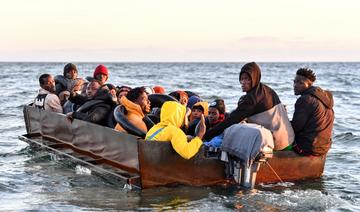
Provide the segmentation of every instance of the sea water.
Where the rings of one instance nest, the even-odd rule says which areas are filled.
[[[333,144],[328,154],[323,177],[317,180],[295,183],[288,182],[270,185],[258,185],[255,190],[247,191],[239,188],[203,187],[199,188],[183,186],[169,188],[164,187],[142,190],[130,190],[123,184],[106,179],[83,169],[69,159],[50,155],[45,151],[31,149],[26,143],[18,140],[18,136],[26,133],[21,109],[35,97],[38,87],[38,78],[43,72],[55,75],[62,74],[65,63],[0,63],[0,210],[76,210],[170,210],[229,211],[236,209],[248,211],[256,210],[265,211],[320,211],[327,210],[360,211],[360,85],[360,63],[259,63],[262,70],[261,81],[274,89],[278,94],[283,104],[287,105],[290,120],[291,120],[296,98],[293,93],[292,84],[297,68],[308,67],[313,69],[317,76],[316,85],[333,92],[335,104],[335,116]],[[235,109],[239,97],[244,94],[241,90],[238,79],[238,75],[243,63],[105,63],[110,72],[109,82],[118,85],[127,85],[132,87],[161,85],[169,92],[179,89],[194,91],[207,101],[211,101],[217,98],[224,98],[228,112]],[[98,63],[77,63],[80,77],[90,76]]]

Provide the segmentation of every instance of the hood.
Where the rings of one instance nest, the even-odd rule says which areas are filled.
[[[256,87],[260,84],[261,76],[261,72],[260,68],[255,62],[251,62],[244,65],[241,69],[239,76],[239,80],[240,82],[240,77],[242,73],[246,73],[250,76],[252,84],[252,88]]]
[[[186,110],[185,106],[184,106],[177,102],[173,101],[168,101],[164,103],[161,109],[160,118],[160,123],[158,124],[165,126],[172,125],[177,127],[181,127],[185,119]]]
[[[136,114],[134,115],[141,116],[143,119],[145,116],[140,106],[141,105],[136,104],[133,102],[127,99],[126,96],[122,96],[120,100],[121,105],[123,105],[129,113]]]
[[[313,96],[323,103],[325,106],[325,107],[330,109],[333,108],[333,103],[334,105],[332,93],[329,91],[323,90],[319,87],[312,86],[303,92],[303,94],[309,94]]]

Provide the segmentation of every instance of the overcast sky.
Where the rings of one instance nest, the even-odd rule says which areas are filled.
[[[37,61],[108,62],[147,61],[160,62],[207,61],[211,62],[244,61],[360,61],[360,0],[354,0],[262,0],[217,0],[130,0],[126,1],[114,0],[3,0],[0,9],[0,61]]]

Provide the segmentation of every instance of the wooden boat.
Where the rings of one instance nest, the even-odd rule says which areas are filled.
[[[183,159],[173,150],[169,142],[162,142],[146,141],[134,136],[116,131],[112,129],[79,120],[69,121],[64,115],[42,110],[26,105],[23,110],[27,134],[18,137],[31,144],[39,145],[57,153],[66,155],[90,165],[96,169],[100,169],[118,177],[134,187],[145,188],[178,184],[197,186],[204,186],[226,184],[233,181],[226,178],[225,169],[225,162],[213,157],[207,157],[206,151],[203,147],[198,154],[189,160]],[[314,157],[301,157],[291,151],[274,152],[273,157],[268,159],[266,163],[261,163],[253,180],[257,183],[274,183],[282,181],[294,181],[319,178],[323,172],[326,156]]]

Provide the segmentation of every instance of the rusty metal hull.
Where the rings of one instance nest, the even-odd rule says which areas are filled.
[[[112,168],[114,173],[122,175],[128,184],[133,184],[142,188],[147,188],[158,186],[181,184],[195,186],[205,186],[223,184],[228,184],[229,180],[225,176],[225,166],[224,162],[211,158],[206,158],[203,149],[194,157],[189,160],[181,158],[172,148],[170,142],[158,142],[141,140],[134,136],[122,133],[115,130],[79,120],[69,121],[64,115],[50,112],[27,106],[24,106],[24,116],[27,132],[22,138],[28,142],[32,142],[63,152],[72,152],[76,153],[74,157],[81,159],[78,155],[86,156],[91,163],[98,165],[106,165]],[[256,183],[274,183],[280,181],[271,169],[270,165],[283,181],[296,181],[306,179],[312,179],[320,177],[323,172],[326,157],[301,157],[292,152],[275,152],[273,157],[267,162],[271,165],[261,164],[260,169],[257,174]]]

